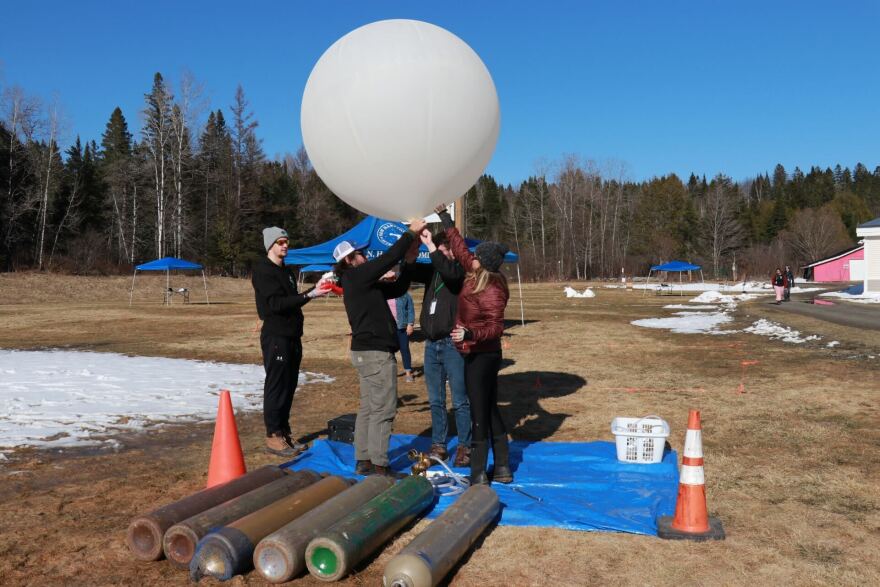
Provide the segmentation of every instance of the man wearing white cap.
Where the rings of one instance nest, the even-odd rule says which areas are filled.
[[[298,380],[299,369],[302,358],[303,313],[301,308],[312,299],[329,293],[329,289],[322,281],[314,288],[299,294],[293,272],[283,264],[288,251],[289,239],[286,231],[277,227],[270,227],[263,230],[264,245],[268,256],[259,260],[253,268],[252,282],[258,314],[263,323],[261,334],[261,346],[265,371],[263,412],[267,438],[266,451],[279,456],[293,457],[304,451],[308,447],[292,438],[289,420],[292,403]]]
[[[426,227],[423,219],[411,221],[410,228],[380,257],[368,261],[356,244],[345,241],[339,242],[333,253],[336,264],[334,271],[339,278],[344,294],[344,303],[351,330],[351,360],[359,375],[360,387],[360,405],[355,424],[355,440],[356,473],[364,475],[374,473],[393,476],[387,455],[390,436],[397,409],[397,366],[395,353],[399,348],[396,321],[391,313],[387,300],[397,298],[408,290],[411,278],[405,269],[395,282],[380,281],[383,275],[398,264],[406,256],[408,261],[414,261],[418,253],[419,239],[417,235]]]

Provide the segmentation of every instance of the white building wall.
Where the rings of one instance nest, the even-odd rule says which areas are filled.
[[[880,235],[877,236],[864,236],[865,245],[864,254],[864,293],[880,293]]]

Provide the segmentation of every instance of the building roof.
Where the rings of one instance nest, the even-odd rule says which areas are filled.
[[[857,228],[873,228],[880,227],[880,217],[879,217],[872,220],[859,225],[858,226]]]
[[[834,254],[830,256],[814,262],[804,266],[803,268],[809,268],[829,262],[830,262],[858,251],[864,248],[864,242],[854,247],[851,247],[843,251]]]

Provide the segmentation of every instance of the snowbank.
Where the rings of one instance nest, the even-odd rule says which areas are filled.
[[[672,292],[679,291],[686,292],[690,291],[695,292],[700,292],[713,291],[718,292],[759,293],[769,294],[774,293],[768,279],[766,282],[756,281],[746,281],[727,285],[716,283],[707,282],[695,283],[678,283],[673,280],[668,281],[664,289]],[[822,290],[823,288],[819,287],[799,287],[797,283],[807,283],[802,280],[795,280],[796,285],[790,290],[794,293],[802,293]],[[637,284],[633,285],[633,289],[644,289],[655,290],[661,287],[659,283],[652,283],[648,284]]]
[[[861,303],[880,303],[880,293],[864,293],[864,284],[856,284],[843,291],[823,293],[824,294],[818,294],[823,297],[833,297],[842,299],[846,301]]]
[[[586,288],[583,292],[579,292],[571,287],[567,285],[564,289],[564,292],[567,298],[592,298],[596,295],[590,287]]]
[[[819,340],[822,338],[816,335],[804,336],[798,331],[775,323],[765,319],[760,319],[751,326],[743,329],[745,332],[768,337],[786,342],[798,344],[813,340]]]
[[[130,357],[119,354],[71,351],[20,351],[0,350],[0,447],[29,446],[45,446],[56,447],[95,444],[102,441],[93,438],[115,431],[137,429],[156,421],[190,421],[215,418],[220,389],[230,389],[235,409],[258,410],[262,407],[263,366],[259,365],[221,363],[150,357]],[[300,372],[299,385],[333,382],[328,375]]]
[[[751,300],[757,297],[756,295],[746,293],[734,295],[727,295],[720,293],[717,291],[707,291],[688,301],[695,303],[733,304],[737,304],[738,302]]]
[[[667,329],[677,333],[705,333],[720,334],[724,331],[718,331],[716,327],[733,320],[728,314],[721,312],[678,312],[673,317],[644,319],[632,321],[631,324],[642,327],[649,328]]]

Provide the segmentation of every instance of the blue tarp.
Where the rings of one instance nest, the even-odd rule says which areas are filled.
[[[676,260],[665,264],[652,266],[650,270],[655,271],[682,272],[696,270],[700,270],[701,266],[692,264],[685,262]]]
[[[661,463],[649,465],[626,464],[617,461],[615,444],[610,442],[535,442],[513,441],[510,448],[511,464],[516,480],[511,485],[493,484],[502,502],[502,513],[499,523],[503,525],[555,527],[572,530],[593,531],[609,531],[656,535],[656,516],[674,514],[678,483],[677,455],[674,451],[667,452]],[[354,478],[354,454],[352,445],[328,440],[317,440],[305,454],[285,466],[295,470],[308,469]],[[408,435],[392,435],[389,452],[392,469],[409,472],[411,465],[406,453],[413,448],[425,452],[430,450],[431,438]],[[438,499],[426,517],[434,519],[455,501],[456,496],[443,496]],[[454,439],[449,447],[452,453],[456,448]],[[459,473],[468,474],[470,470],[456,469]]]
[[[172,257],[166,257],[135,266],[135,270],[148,271],[186,270],[202,270],[202,265],[188,261]]]
[[[368,216],[351,229],[335,238],[323,243],[299,249],[289,250],[285,260],[285,265],[335,264],[332,254],[335,247],[339,242],[346,240],[358,246],[365,246],[364,252],[367,258],[374,259],[389,249],[408,228],[400,222],[386,220],[371,216]],[[418,262],[426,263],[430,262],[429,255],[426,247],[422,245],[419,251]],[[505,262],[512,263],[518,262],[518,254],[509,251],[505,257]],[[468,245],[472,251],[480,242],[479,240],[465,238]]]

